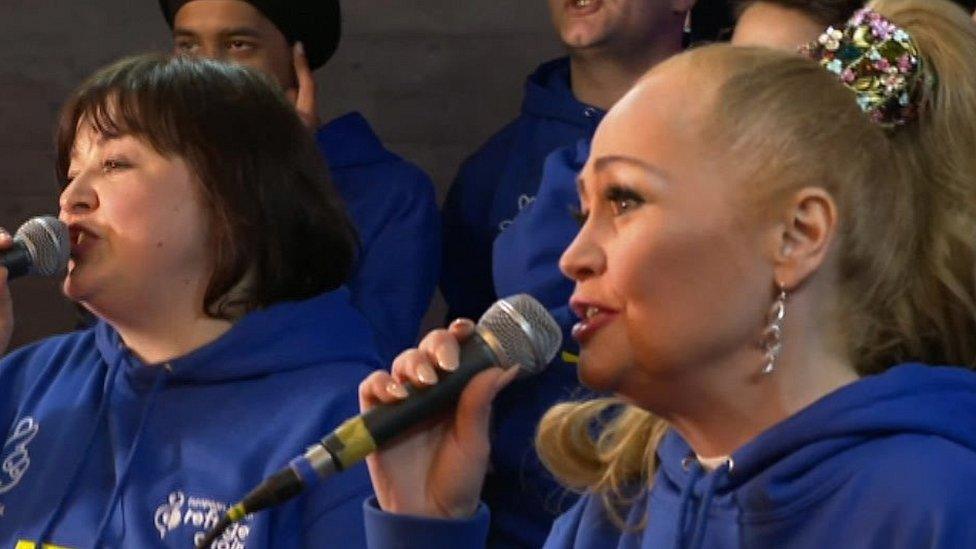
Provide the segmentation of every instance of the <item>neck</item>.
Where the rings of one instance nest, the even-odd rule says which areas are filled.
[[[649,41],[647,47],[629,48],[624,52],[615,51],[610,47],[570,50],[571,81],[571,89],[576,99],[581,102],[608,111],[653,66],[681,51],[682,34],[679,28],[675,35],[661,36]]]
[[[114,325],[128,348],[145,363],[156,365],[183,356],[215,340],[228,331],[233,324],[229,321],[201,316],[179,320],[174,318],[152,323],[148,322],[127,325],[119,324]]]
[[[752,348],[724,363],[698,368],[671,393],[664,408],[671,408],[660,415],[671,423],[699,456],[708,457],[729,455],[765,431],[839,388],[856,381],[858,377],[852,365],[842,352],[833,351],[834,345],[825,345],[817,333],[820,328],[815,322],[790,325],[788,319],[783,333],[814,334],[810,337],[793,338],[785,341],[774,371],[766,375],[760,374],[762,355]]]
[[[194,296],[174,295],[165,300],[157,293],[151,303],[130,304],[121,311],[92,311],[108,321],[119,333],[124,343],[139,359],[148,364],[159,364],[185,355],[217,339],[231,328],[233,321],[212,318],[204,314],[201,304],[203,300]]]

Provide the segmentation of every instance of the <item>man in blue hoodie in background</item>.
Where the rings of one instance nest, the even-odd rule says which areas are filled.
[[[355,306],[367,317],[374,329],[381,354],[388,360],[415,342],[420,323],[433,295],[440,263],[440,227],[434,189],[429,177],[415,166],[386,149],[360,113],[352,112],[321,125],[317,112],[315,86],[312,71],[325,64],[337,48],[342,30],[339,0],[159,0],[162,11],[173,32],[175,53],[197,55],[238,63],[261,71],[277,80],[314,136],[331,172],[332,179],[358,230],[360,245],[357,269],[348,284]],[[396,268],[391,268],[391,258],[396,258]]]
[[[683,22],[696,0],[548,0],[553,24],[569,55],[543,64],[526,80],[524,97],[520,115],[494,135],[463,163],[444,203],[444,264],[441,276],[441,289],[448,307],[448,317],[477,317],[496,299],[492,282],[491,249],[494,238],[507,227],[518,212],[533,201],[540,182],[544,158],[557,148],[573,145],[580,139],[590,137],[605,111],[634,84],[647,69],[680,49]]]
[[[556,402],[580,393],[574,367],[565,365],[578,350],[568,331],[576,319],[567,305],[572,284],[559,271],[556,262],[564,247],[565,235],[575,234],[577,225],[570,215],[569,205],[576,202],[575,175],[586,159],[589,140],[604,114],[651,66],[682,50],[687,12],[695,5],[694,0],[548,0],[553,23],[569,56],[542,64],[527,80],[521,114],[496,134],[463,164],[444,205],[445,257],[441,286],[451,316],[478,317],[499,296],[527,292],[543,302],[565,330],[563,354],[543,374],[515,382],[497,398],[492,427],[492,464],[482,496],[493,512],[489,543],[494,547],[538,547],[543,543],[554,518],[573,501],[541,465],[533,449],[534,430],[543,412]],[[570,195],[556,211],[547,210],[527,224],[518,212],[531,209],[542,180],[564,179]],[[509,239],[510,227],[519,231]]]

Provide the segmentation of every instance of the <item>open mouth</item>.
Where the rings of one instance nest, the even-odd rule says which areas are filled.
[[[94,233],[80,226],[74,225],[69,227],[69,234],[71,249],[71,258],[76,259],[87,251],[94,243],[97,237]]]
[[[566,7],[573,13],[577,15],[585,15],[597,11],[602,4],[602,0],[567,0]]]
[[[601,328],[613,321],[618,312],[592,304],[576,303],[572,305],[574,311],[581,320],[572,327],[572,334],[575,339],[582,344]]]

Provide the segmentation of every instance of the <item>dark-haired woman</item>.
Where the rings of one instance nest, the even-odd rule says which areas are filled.
[[[209,61],[139,57],[121,61],[95,75],[74,94],[63,110],[58,135],[58,174],[61,180],[60,217],[70,228],[72,258],[63,288],[66,295],[99,317],[95,327],[43,341],[10,354],[0,362],[0,432],[5,433],[0,472],[0,547],[48,543],[61,547],[189,547],[214,525],[226,507],[355,410],[355,384],[379,364],[368,323],[351,307],[343,285],[353,260],[355,243],[349,220],[328,183],[317,150],[290,104],[264,78],[247,70]],[[214,547],[318,547],[335,539],[350,547],[362,544],[361,500],[370,490],[364,469],[352,471],[274,511],[249,517],[226,532]],[[7,300],[6,273],[0,270],[0,289]],[[8,309],[1,325],[13,323]]]

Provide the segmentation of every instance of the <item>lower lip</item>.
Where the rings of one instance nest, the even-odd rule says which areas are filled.
[[[583,344],[593,336],[596,332],[614,320],[617,315],[614,313],[600,313],[592,318],[583,320],[575,324],[572,329],[572,335],[579,343]]]
[[[597,12],[602,6],[602,0],[592,0],[586,5],[582,7],[579,6],[572,0],[567,1],[567,10],[571,15],[578,16],[585,16]]]

